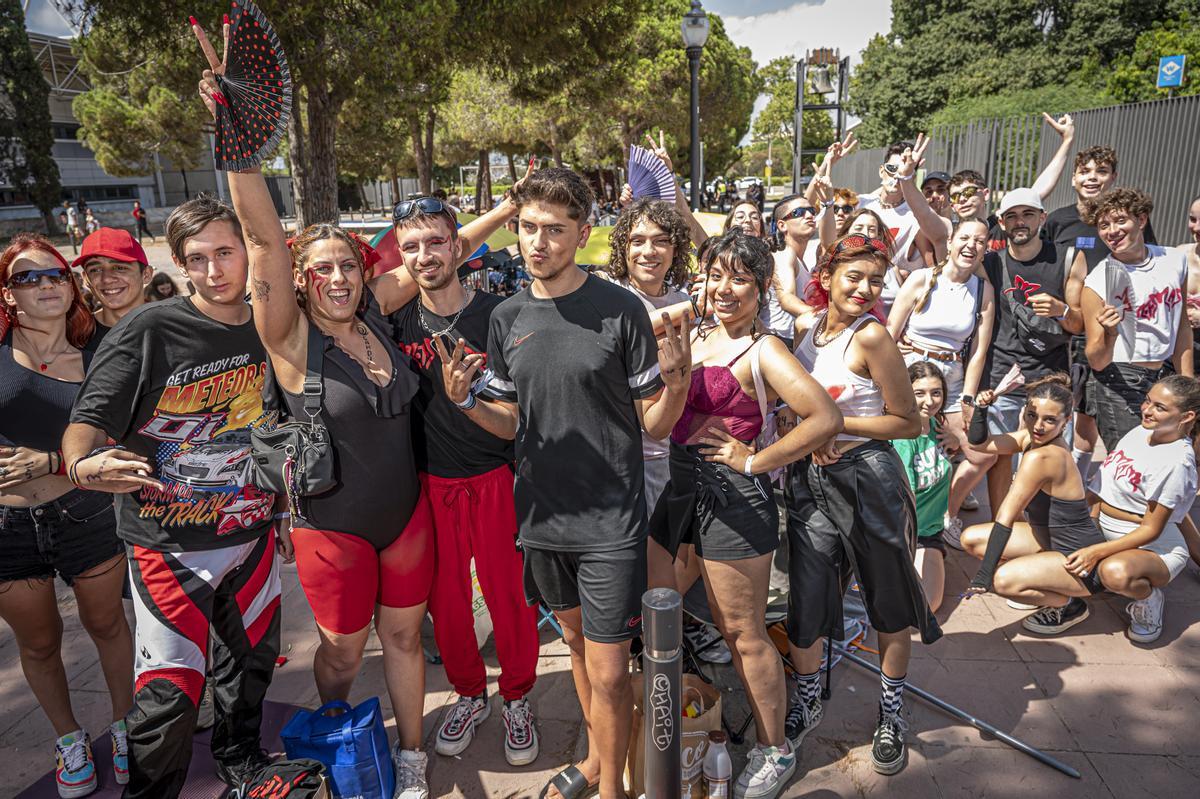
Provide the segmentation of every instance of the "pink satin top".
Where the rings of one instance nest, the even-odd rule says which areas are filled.
[[[719,429],[744,442],[753,440],[761,430],[763,421],[757,400],[746,393],[732,371],[733,365],[752,348],[753,344],[726,365],[693,367],[691,381],[684,409],[671,434],[671,441],[681,445],[694,444],[712,428]]]

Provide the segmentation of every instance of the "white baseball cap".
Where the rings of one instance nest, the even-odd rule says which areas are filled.
[[[1039,211],[1045,211],[1040,195],[1031,188],[1022,187],[1011,190],[1005,194],[1000,204],[997,215],[1002,217],[1007,211],[1020,206],[1026,206],[1034,208]]]

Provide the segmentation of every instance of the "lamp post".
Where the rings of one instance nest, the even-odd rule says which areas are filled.
[[[692,0],[690,11],[682,18],[681,29],[690,69],[690,153],[691,189],[690,206],[693,211],[699,210],[700,191],[703,183],[699,128],[699,73],[701,52],[709,34],[709,22],[699,0]]]

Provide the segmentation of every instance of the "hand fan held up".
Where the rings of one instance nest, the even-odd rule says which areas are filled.
[[[214,156],[215,168],[225,171],[242,171],[256,167],[273,155],[286,130],[292,104],[292,81],[286,57],[275,31],[261,10],[251,0],[235,0],[228,18],[230,27],[226,52],[224,74],[215,78],[227,102],[216,105]]]

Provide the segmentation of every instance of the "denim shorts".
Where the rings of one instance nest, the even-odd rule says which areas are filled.
[[[53,501],[27,508],[0,507],[0,583],[23,579],[43,579],[58,576],[70,587],[78,576],[124,552],[124,546],[116,534],[116,517],[112,494],[75,489]]]
[[[988,427],[990,435],[1000,435],[1008,433],[1014,433],[1020,428],[1022,414],[1028,398],[1023,395],[1003,394],[995,399],[988,409]],[[1073,441],[1073,415],[1068,408],[1068,422],[1063,434],[1064,440],[1069,446]]]

